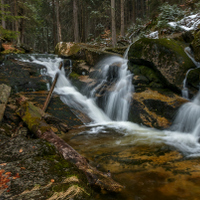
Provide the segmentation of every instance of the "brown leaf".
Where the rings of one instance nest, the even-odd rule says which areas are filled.
[[[26,168],[25,167],[21,167],[21,169],[25,170]]]
[[[54,182],[56,181],[53,179],[51,179],[52,184]]]
[[[19,153],[22,153],[23,151],[23,149],[21,149],[20,148]]]
[[[6,166],[7,164],[8,163],[4,163],[0,164],[0,166]]]

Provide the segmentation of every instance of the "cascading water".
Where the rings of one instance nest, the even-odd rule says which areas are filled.
[[[93,123],[87,126],[94,127],[86,134],[96,134],[104,132],[107,133],[107,129],[119,132],[125,136],[115,143],[118,145],[129,144],[135,144],[144,143],[149,145],[153,143],[160,144],[165,143],[175,147],[187,155],[200,155],[199,133],[200,129],[199,121],[200,109],[200,104],[199,95],[195,98],[193,102],[187,103],[180,108],[179,113],[171,130],[161,131],[145,128],[133,123],[126,121],[128,114],[130,99],[133,93],[134,88],[131,83],[132,77],[131,73],[127,69],[127,59],[115,56],[107,58],[102,61],[98,64],[95,76],[96,84],[94,84],[92,88],[89,88],[90,94],[84,95],[77,90],[70,82],[65,74],[64,68],[59,72],[58,68],[59,63],[63,61],[62,59],[54,56],[47,57],[34,55],[29,55],[28,59],[22,59],[20,61],[37,63],[46,67],[48,75],[54,78],[56,73],[60,73],[58,81],[56,85],[55,92],[60,95],[61,100],[66,104],[75,109],[79,110],[89,116]],[[98,107],[98,99],[103,102],[102,109]],[[130,141],[130,137],[134,137]]]
[[[172,130],[180,132],[195,134],[196,135],[196,133],[194,133],[194,131],[200,122],[200,92],[199,92],[192,102],[185,103],[184,106],[183,104],[179,110],[173,125],[172,128]],[[198,136],[200,136],[200,130],[199,128],[199,132]]]
[[[90,97],[97,99],[96,97],[98,96],[102,96],[101,100],[103,104],[102,108],[108,117],[113,120],[120,121],[125,121],[128,119],[129,107],[131,99],[131,98],[134,88],[132,84],[132,75],[128,70],[128,68],[127,64],[128,60],[126,59],[127,55],[127,52],[125,52],[124,58],[123,58],[116,56],[112,56],[103,60],[102,61],[98,63],[98,69],[94,76],[97,77],[97,84],[92,88],[90,93]]]
[[[186,74],[185,78],[183,82],[182,96],[187,99],[189,99],[189,92],[187,86],[187,79],[188,75],[190,72],[190,71],[194,70],[193,68],[191,69],[189,69]],[[192,55],[192,51],[191,51],[190,47],[186,47],[185,50],[185,52],[188,56],[193,62],[197,68],[200,68],[200,63],[195,60]]]

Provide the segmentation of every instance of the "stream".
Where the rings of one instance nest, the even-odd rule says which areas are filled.
[[[132,84],[132,74],[129,72],[127,64],[127,52],[123,58],[115,56],[109,57],[98,63],[95,76],[96,80],[95,84],[89,86],[80,91],[72,85],[65,73],[64,68],[60,71],[58,69],[59,64],[63,60],[53,55],[35,55],[33,54],[18,58],[22,61],[36,63],[45,66],[47,70],[46,74],[53,78],[59,72],[59,78],[54,92],[59,94],[61,100],[70,107],[78,110],[85,114],[91,119],[91,123],[86,124],[71,131],[62,138],[81,154],[89,159],[91,164],[106,173],[111,174],[114,179],[124,186],[124,190],[119,194],[108,194],[104,191],[97,193],[95,199],[116,200],[152,200],[159,199],[163,200],[196,199],[200,196],[200,169],[199,165],[200,157],[200,145],[199,141],[200,131],[200,93],[192,101],[185,104],[180,108],[173,125],[169,130],[162,131],[142,126],[128,121],[128,115],[130,103],[130,97],[134,92],[134,87]],[[105,90],[103,94],[101,106],[96,97]]]

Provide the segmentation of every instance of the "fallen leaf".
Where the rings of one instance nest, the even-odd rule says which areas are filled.
[[[13,179],[21,178],[20,177],[18,172],[14,177],[13,175]]]
[[[4,173],[9,176],[11,176],[11,174],[13,173],[9,172]]]
[[[52,184],[54,182],[56,181],[53,179],[51,179]]]
[[[22,153],[23,151],[23,149],[20,149],[19,152]]]
[[[26,168],[25,167],[21,167],[21,169],[25,170]]]
[[[4,163],[0,164],[0,166],[6,166],[7,164],[8,163]]]

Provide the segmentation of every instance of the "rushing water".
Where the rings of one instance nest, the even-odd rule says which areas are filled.
[[[157,173],[153,170],[155,166],[151,166],[151,161],[149,160],[150,164],[146,164],[142,165],[143,168],[149,170],[149,174],[140,174],[141,168],[139,164],[133,162],[140,153],[139,162],[145,162],[149,159],[146,155],[155,155],[152,160],[156,160],[158,152],[163,151],[168,152],[175,149],[180,152],[185,156],[189,157],[200,156],[200,146],[199,142],[200,132],[200,93],[192,101],[185,104],[181,107],[178,113],[173,125],[170,130],[161,131],[140,126],[140,125],[127,121],[127,114],[129,109],[130,97],[133,94],[134,88],[131,83],[132,77],[131,73],[127,70],[127,51],[124,58],[115,56],[104,59],[98,64],[95,76],[97,80],[93,87],[89,87],[85,90],[90,90],[89,94],[82,93],[75,88],[65,74],[64,69],[58,70],[59,63],[63,60],[55,56],[47,56],[30,55],[26,58],[20,58],[25,62],[31,62],[43,65],[47,68],[47,74],[53,78],[59,72],[59,78],[54,91],[59,94],[62,101],[72,108],[77,109],[89,116],[92,121],[90,124],[86,124],[84,130],[79,129],[79,133],[68,133],[66,140],[81,153],[89,158],[95,163],[101,163],[103,170],[107,169],[107,167],[117,174],[116,179],[126,185],[129,195],[114,197],[110,197],[107,199],[144,199],[153,200],[157,197],[163,197],[159,199],[179,199],[179,197],[170,197],[157,190],[160,186],[159,184],[169,184],[159,175],[160,166],[156,167]],[[103,106],[99,107],[97,96],[102,94]],[[109,92],[102,92],[106,86]],[[100,199],[105,199],[108,197],[103,197]],[[164,175],[168,177],[169,173]],[[175,155],[179,158],[179,154]],[[144,161],[140,160],[144,157]],[[191,198],[184,198],[189,200]]]
[[[60,72],[58,69],[59,63],[63,61],[62,59],[55,56],[47,56],[29,55],[27,59],[21,58],[22,61],[27,62],[31,62],[46,66],[47,70],[47,74],[53,78],[55,77],[56,73],[60,73],[59,78],[54,91],[59,94],[62,101],[69,106],[82,112],[89,116],[93,123],[86,125],[94,127],[92,133],[98,134],[98,132],[108,128],[117,130],[125,136],[128,135],[133,135],[137,136],[137,140],[133,141],[126,141],[131,144],[136,143],[139,141],[143,143],[149,144],[149,141],[157,144],[165,142],[164,143],[175,147],[188,156],[200,155],[199,133],[200,129],[199,126],[200,110],[199,95],[191,102],[184,104],[180,109],[171,129],[172,130],[160,131],[143,127],[131,122],[126,121],[130,102],[130,96],[132,95],[134,88],[131,83],[132,77],[127,68],[127,59],[115,56],[110,57],[103,60],[97,65],[98,71],[97,77],[98,79],[97,83],[94,88],[89,91],[91,91],[89,97],[78,91],[71,83],[65,74],[64,67]],[[99,108],[96,102],[96,93],[99,88],[105,85],[105,81],[107,83],[109,78],[109,83],[113,84],[113,85],[109,93],[104,94],[105,108]],[[109,68],[113,69],[110,72]],[[89,135],[92,132],[88,132]],[[119,140],[117,143],[120,144]]]
[[[189,99],[189,92],[187,86],[187,78],[189,74],[192,70],[195,70],[195,68],[192,68],[188,70],[186,74],[184,81],[183,79],[183,84],[182,95],[184,98]],[[186,47],[185,50],[185,52],[195,65],[198,69],[200,67],[200,63],[195,60],[193,56],[193,54],[190,47]]]

